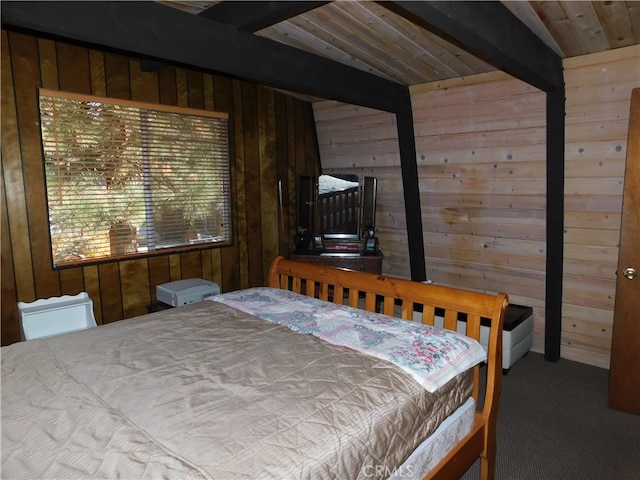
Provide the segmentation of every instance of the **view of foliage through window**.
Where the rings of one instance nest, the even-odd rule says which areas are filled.
[[[228,244],[230,240],[230,177],[228,151],[227,119],[225,114],[127,102],[40,90],[40,113],[53,261],[56,266],[150,252],[165,248],[212,243]]]

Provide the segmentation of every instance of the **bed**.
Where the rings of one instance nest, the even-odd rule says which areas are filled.
[[[292,261],[279,257],[272,262],[268,286],[226,293],[194,305],[171,309],[75,333],[24,342],[2,348],[2,478],[402,478],[455,478],[460,476],[480,457],[482,478],[493,478],[496,448],[496,420],[501,384],[501,326],[508,301],[504,294],[490,295]],[[479,337],[481,317],[492,322],[487,352],[470,337]],[[425,324],[441,314],[448,332],[409,322],[418,313]],[[460,313],[466,315],[467,337],[455,333]],[[481,376],[479,362],[486,363],[486,373]]]

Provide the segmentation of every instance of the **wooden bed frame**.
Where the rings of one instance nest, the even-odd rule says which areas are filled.
[[[502,327],[508,303],[507,295],[501,293],[493,295],[416,282],[402,279],[346,270],[289,260],[278,256],[271,264],[269,283],[271,287],[285,289],[324,300],[341,303],[346,299],[351,307],[362,308],[369,311],[377,311],[395,317],[399,311],[402,319],[412,320],[415,311],[422,311],[422,322],[433,326],[437,308],[444,311],[444,328],[457,331],[458,313],[466,314],[466,335],[479,341],[481,318],[490,320],[490,329],[485,384],[481,386],[480,366],[474,367],[474,383],[473,396],[476,401],[477,409],[472,430],[440,463],[426,478],[448,480],[461,477],[476,460],[481,457],[481,479],[494,479],[496,448],[496,426],[502,379]]]

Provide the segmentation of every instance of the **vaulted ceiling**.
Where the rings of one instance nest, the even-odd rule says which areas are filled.
[[[300,2],[170,1],[160,3],[236,27],[289,46],[309,52],[405,85],[411,85],[471,75],[496,70],[495,66],[488,63],[451,41],[446,40],[388,8],[389,2],[357,1],[316,2],[312,1]],[[550,49],[562,58],[571,57],[604,51],[640,43],[640,1],[504,1],[474,3],[501,3]],[[510,42],[507,28],[497,23],[495,34],[503,42]]]
[[[640,2],[610,1],[479,2],[357,1],[172,1],[140,2],[2,2],[2,22],[6,28],[23,28],[139,55],[147,59],[146,68],[157,68],[167,63],[183,64],[240,77],[299,94],[308,99],[329,98],[391,111],[405,100],[401,87],[501,69],[545,91],[562,88],[561,59],[640,43]]]

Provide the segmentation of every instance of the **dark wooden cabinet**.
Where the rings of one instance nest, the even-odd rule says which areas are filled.
[[[377,274],[382,274],[382,261],[384,257],[382,252],[378,251],[376,255],[342,255],[338,254],[326,255],[310,253],[306,254],[294,254],[290,257],[293,260],[322,265]]]

